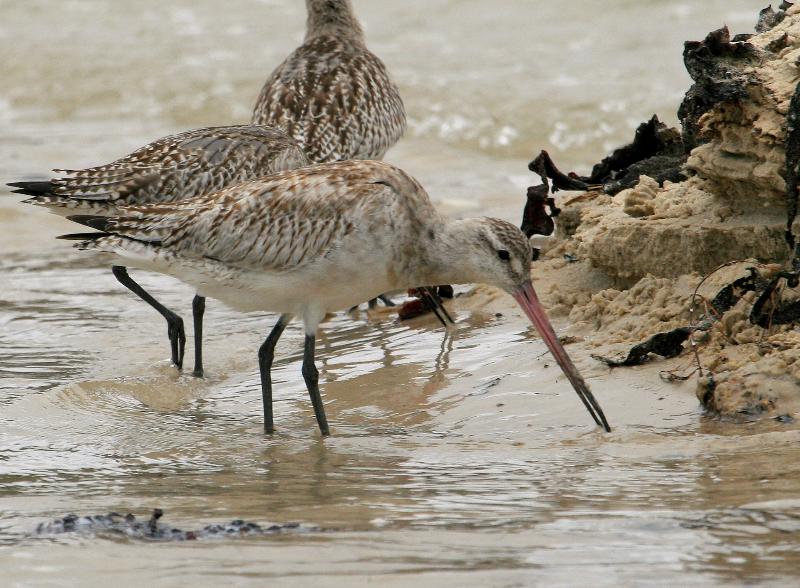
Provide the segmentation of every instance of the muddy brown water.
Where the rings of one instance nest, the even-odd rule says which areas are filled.
[[[137,585],[335,586],[720,585],[792,585],[800,558],[800,429],[794,423],[720,423],[701,414],[691,384],[664,385],[655,366],[609,372],[570,345],[615,428],[608,436],[597,431],[532,330],[508,300],[486,309],[460,298],[454,307],[459,326],[448,338],[430,317],[399,325],[389,313],[337,315],[325,324],[318,343],[322,387],[334,436],[320,440],[299,371],[302,332],[293,324],[279,346],[276,367],[276,436],[264,438],[255,352],[275,317],[237,314],[209,300],[207,320],[207,380],[197,381],[170,368],[162,319],[123,290],[100,262],[51,239],[70,225],[3,194],[0,213],[0,585],[17,587]],[[609,148],[626,141],[637,124],[657,111],[669,119],[688,83],[680,62],[681,42],[727,22],[736,32],[749,31],[760,3],[741,0],[569,2],[508,0],[502,8],[476,1],[412,0],[401,3],[355,0],[374,49],[384,57],[401,86],[411,119],[408,137],[387,157],[420,177],[439,206],[453,215],[493,214],[517,221],[529,176],[524,165],[535,150],[548,147],[564,167],[586,168]],[[175,129],[244,121],[266,74],[302,36],[303,6],[299,0],[211,2],[0,1],[3,83],[0,92],[0,180],[45,175],[47,168],[98,164]],[[320,530],[262,537],[162,543],[91,534],[35,536],[36,524],[70,513],[133,512],[145,518],[155,506],[166,510],[165,521],[184,530],[241,518],[262,524],[298,521]],[[188,319],[192,292],[168,278],[135,272],[145,285]]]

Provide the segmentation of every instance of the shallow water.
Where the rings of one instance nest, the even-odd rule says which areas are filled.
[[[774,422],[739,424],[717,422],[703,417],[691,387],[660,384],[657,365],[611,373],[588,360],[578,360],[615,428],[609,436],[598,432],[522,317],[506,305],[482,309],[463,297],[455,306],[459,327],[448,338],[430,317],[399,325],[388,312],[332,316],[319,337],[319,369],[333,437],[320,440],[299,371],[302,332],[293,324],[280,343],[275,371],[277,435],[264,439],[255,351],[275,317],[237,314],[209,300],[207,323],[207,380],[199,382],[170,368],[164,326],[156,314],[130,296],[97,261],[51,239],[70,224],[4,196],[0,206],[0,559],[7,586],[206,585],[300,585],[466,586],[790,584],[800,560],[800,426]],[[627,141],[636,125],[656,111],[670,121],[688,81],[680,63],[681,44],[726,22],[736,33],[750,30],[760,4],[742,0],[683,2],[535,2],[507,0],[501,10],[475,1],[411,0],[402,3],[355,0],[374,49],[384,58],[401,86],[411,120],[409,136],[387,157],[418,175],[439,205],[452,214],[496,214],[517,222],[529,176],[525,162],[539,149],[548,148],[564,168],[586,169],[609,148]],[[75,0],[0,2],[0,39],[5,57],[0,98],[0,180],[42,176],[50,167],[74,167],[106,161],[158,136],[183,128],[244,121],[266,74],[302,36],[302,2],[286,0],[215,2],[108,2]],[[256,538],[212,539],[177,544],[130,540],[111,535],[34,536],[36,524],[69,513],[132,512],[146,517],[154,507],[164,508],[166,523],[185,529],[241,518],[259,523],[299,521],[320,530]],[[168,279],[136,272],[144,286],[188,318],[192,292]]]

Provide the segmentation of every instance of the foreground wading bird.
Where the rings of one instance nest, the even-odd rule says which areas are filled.
[[[247,125],[226,127],[213,127],[189,131],[159,139],[112,163],[82,170],[54,170],[65,175],[48,181],[11,183],[14,192],[33,196],[25,202],[46,207],[57,214],[66,215],[86,213],[98,216],[113,216],[123,206],[167,202],[196,197],[216,191],[228,186],[283,170],[296,168],[309,163],[303,151],[282,131],[268,126]],[[183,362],[185,339],[184,323],[180,316],[168,309],[131,278],[125,266],[117,265],[111,269],[117,280],[159,312],[167,322],[172,361],[181,370]],[[203,296],[195,295],[193,302],[195,361],[193,376],[203,376],[202,347],[202,324],[205,302]]]
[[[484,282],[503,289],[515,298],[535,326],[597,424],[610,431],[604,414],[556,336],[534,292],[529,273],[530,245],[521,231],[506,221],[491,218],[448,220],[437,211],[418,182],[398,168],[376,161],[350,161],[305,167],[246,182],[194,200],[121,208],[115,217],[81,215],[68,218],[101,232],[62,236],[77,241],[80,249],[112,253],[123,263],[172,275],[195,287],[201,295],[214,297],[241,311],[276,311],[282,315],[258,352],[266,433],[273,433],[271,366],[277,341],[293,316],[301,316],[306,328],[302,371],[322,435],[330,434],[318,385],[318,372],[314,363],[316,329],[326,313],[350,306],[386,290],[411,288],[422,284]]]

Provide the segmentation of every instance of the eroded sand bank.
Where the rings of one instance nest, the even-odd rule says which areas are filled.
[[[800,5],[775,13],[763,13],[758,33],[750,38],[734,37],[710,49],[709,67],[725,68],[725,84],[737,84],[718,93],[728,93],[696,120],[700,144],[690,151],[683,171],[689,176],[685,181],[661,184],[643,175],[637,185],[612,197],[600,191],[558,196],[562,211],[556,235],[544,243],[541,260],[533,264],[533,273],[543,300],[555,316],[569,317],[569,334],[580,338],[569,350],[578,357],[590,354],[620,354],[657,333],[697,323],[718,291],[755,267],[766,280],[790,262],[790,250],[783,236],[787,225],[787,116],[800,76]],[[748,292],[707,330],[694,332],[696,357],[688,340],[681,356],[669,360],[654,356],[666,383],[690,376],[700,400],[708,410],[730,417],[777,416],[795,413],[800,403],[800,334],[792,324],[761,327],[752,323],[749,317],[758,292]],[[468,306],[502,305],[491,291],[478,287],[459,302]],[[704,277],[731,260],[743,260],[715,272],[703,282],[693,306],[693,294]],[[778,294],[786,304],[795,293],[784,284]],[[642,376],[655,377],[652,369]]]

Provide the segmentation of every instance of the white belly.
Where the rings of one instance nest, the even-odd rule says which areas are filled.
[[[233,272],[227,276],[220,276],[215,272],[182,271],[178,277],[194,286],[200,295],[217,299],[238,310],[245,311],[261,310],[285,313],[301,314],[307,306],[316,306],[326,313],[345,309],[375,297],[391,288],[386,279],[376,279],[375,273],[368,278],[363,274],[352,274],[339,268],[332,268],[339,271],[314,272],[309,269],[285,273],[269,273],[242,271]]]
[[[200,295],[216,299],[237,310],[244,311],[267,311],[302,315],[311,307],[325,313],[349,308],[397,287],[391,280],[388,264],[379,260],[373,255],[336,256],[336,259],[321,259],[297,269],[281,272],[233,268],[212,260],[179,258],[145,258],[129,255],[119,256],[122,264],[172,275],[194,287]]]

